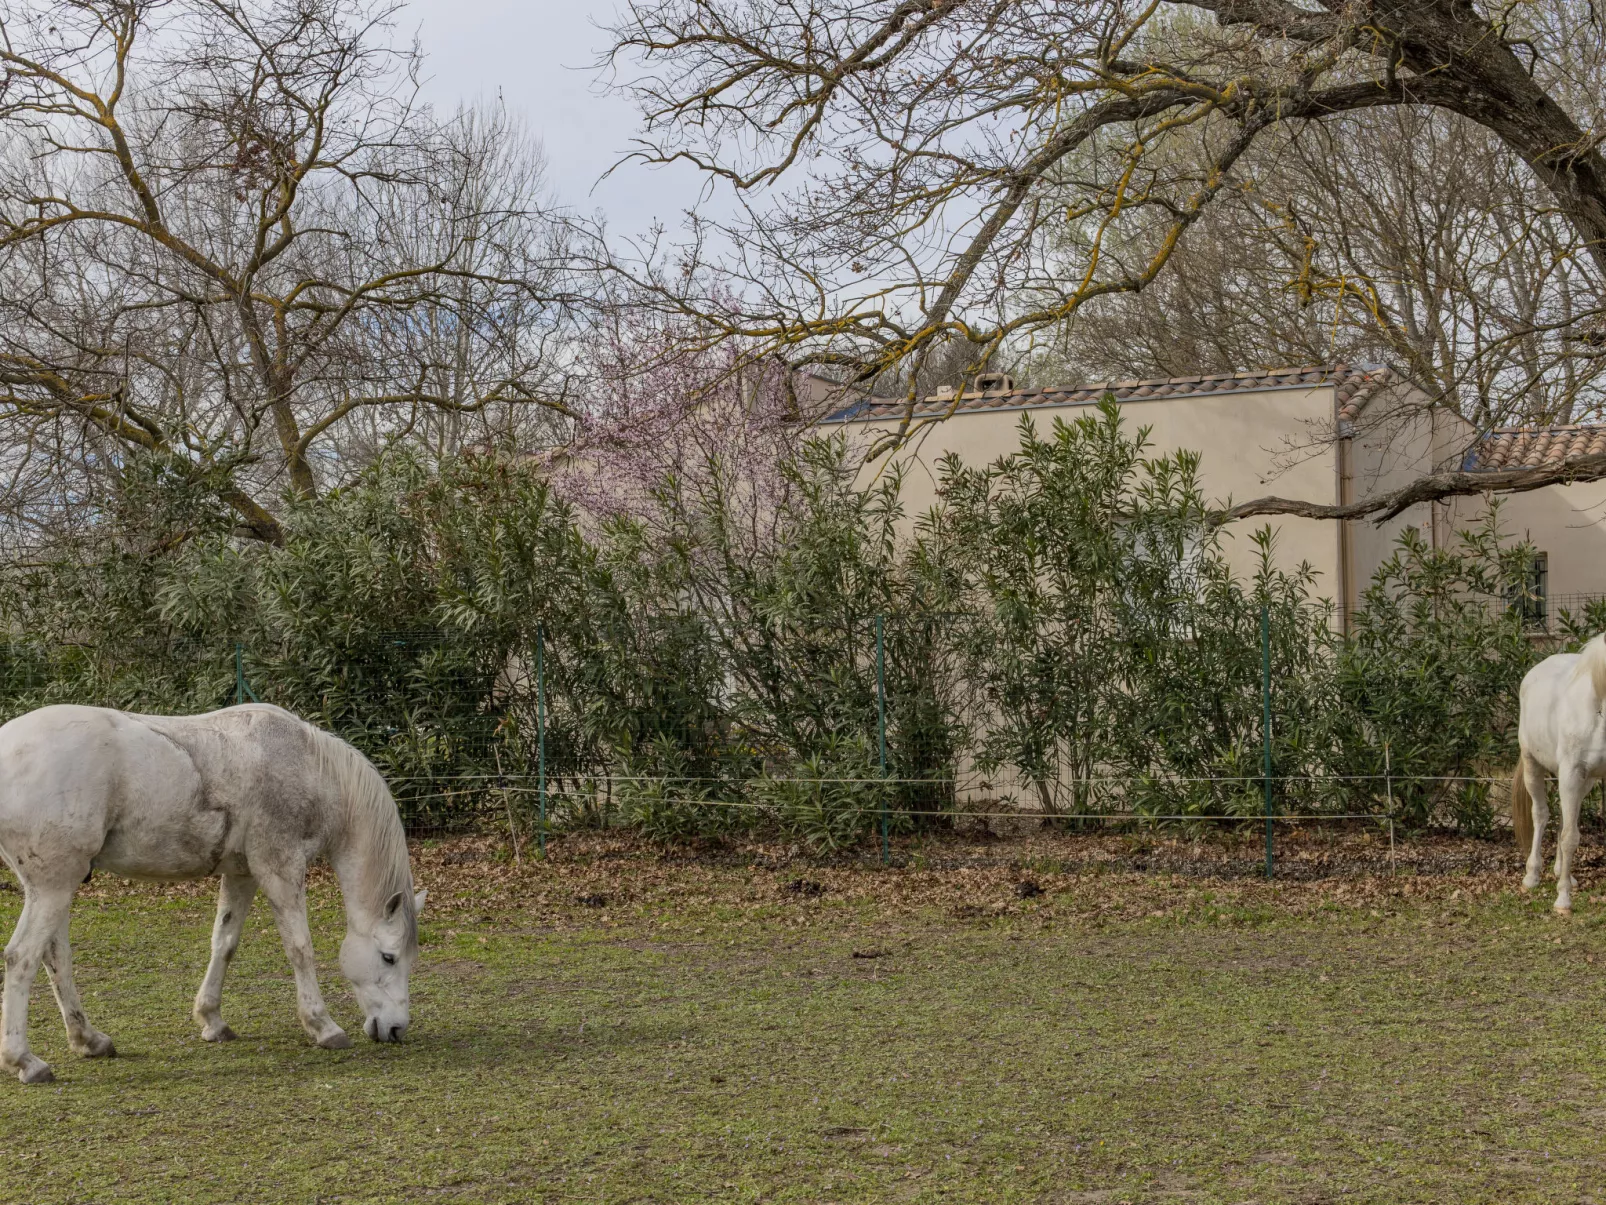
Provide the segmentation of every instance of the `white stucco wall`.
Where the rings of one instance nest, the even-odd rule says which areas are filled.
[[[1344,501],[1360,501],[1398,489],[1435,470],[1445,452],[1433,412],[1417,404],[1417,398],[1400,390],[1374,399],[1361,417],[1340,456],[1347,460],[1350,480]],[[1353,610],[1381,564],[1391,556],[1403,531],[1416,526],[1431,546],[1443,533],[1435,534],[1432,507],[1424,502],[1380,524],[1371,518],[1345,521],[1345,538],[1348,563],[1346,612]]]
[[[1240,502],[1268,494],[1325,502],[1337,501],[1337,461],[1329,441],[1335,396],[1331,385],[1312,388],[1270,389],[1129,401],[1121,407],[1127,430],[1150,426],[1149,442],[1154,455],[1185,449],[1200,452],[1200,479],[1208,502]],[[983,466],[1019,448],[1019,419],[1028,415],[1041,435],[1047,435],[1056,417],[1069,421],[1092,412],[1091,405],[1042,405],[1023,408],[958,412],[921,430],[912,445],[894,455],[905,466],[904,507],[910,517],[926,511],[936,500],[939,461],[954,452],[970,467]],[[1268,521],[1277,533],[1277,562],[1289,570],[1306,560],[1317,571],[1317,592],[1337,599],[1340,527],[1331,521],[1279,518],[1230,524],[1223,534],[1223,547],[1234,570],[1245,576],[1253,572],[1255,558],[1250,533]],[[883,420],[843,423],[854,446],[863,449],[895,426]],[[885,458],[864,465],[859,481],[866,484],[887,465]]]
[[[1270,494],[1316,502],[1354,501],[1399,488],[1434,470],[1458,467],[1475,433],[1461,418],[1421,407],[1422,397],[1404,386],[1374,398],[1344,442],[1333,442],[1334,390],[1328,385],[1138,400],[1122,403],[1122,417],[1129,430],[1150,426],[1150,448],[1157,454],[1188,448],[1201,454],[1200,477],[1208,502],[1221,505]],[[1244,520],[1226,528],[1222,545],[1234,570],[1247,577],[1255,567],[1250,533],[1268,521],[1277,533],[1277,562],[1289,570],[1304,560],[1317,572],[1317,592],[1349,610],[1408,525],[1418,527],[1430,543],[1451,544],[1457,530],[1476,524],[1487,507],[1484,498],[1464,498],[1432,507],[1422,503],[1381,525],[1365,519],[1346,523],[1290,518]],[[1606,595],[1606,481],[1505,496],[1501,504],[1501,527],[1512,536],[1526,535],[1548,558],[1550,596]],[[972,467],[985,465],[1019,448],[1018,422],[1027,415],[1045,436],[1058,416],[1068,421],[1091,412],[1091,405],[1056,405],[961,411],[921,429],[912,444],[893,455],[905,468],[904,507],[915,517],[935,503],[940,459],[952,452]],[[895,424],[879,420],[825,424],[825,430],[845,429],[853,445],[863,450]],[[886,469],[884,457],[862,467],[861,485]]]
[[[1506,495],[1499,502],[1499,520],[1502,531],[1515,538],[1527,537],[1538,550],[1548,555],[1548,596],[1563,603],[1568,595],[1606,595],[1606,482],[1551,486],[1527,493]],[[1485,516],[1488,504],[1482,499],[1461,499],[1453,510],[1457,527],[1471,527]]]

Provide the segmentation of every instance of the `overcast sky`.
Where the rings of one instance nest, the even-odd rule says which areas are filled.
[[[608,36],[597,26],[609,23],[618,0],[411,0],[400,16],[400,36],[416,31],[426,55],[427,96],[440,107],[501,96],[511,113],[521,116],[544,146],[549,164],[549,177],[561,203],[583,210],[602,209],[617,234],[641,233],[656,219],[671,227],[678,226],[682,212],[695,202],[702,182],[693,170],[629,165],[599,184],[597,179],[627,150],[638,124],[636,112],[627,100],[603,94],[592,65],[608,44]]]

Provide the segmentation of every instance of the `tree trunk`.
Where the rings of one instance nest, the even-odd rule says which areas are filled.
[[[1572,117],[1552,100],[1524,66],[1502,35],[1467,3],[1450,0],[1374,0],[1375,27],[1399,48],[1399,62],[1421,78],[1426,100],[1488,128],[1525,161],[1548,188],[1562,212],[1585,240],[1596,265],[1606,275],[1606,159]]]
[[[271,411],[276,433],[285,456],[292,488],[296,494],[304,498],[314,497],[316,493],[316,480],[301,440],[301,433],[292,408],[293,382],[282,378],[282,374],[275,372],[272,387]]]
[[[231,486],[219,491],[219,498],[235,510],[241,516],[241,525],[251,537],[276,546],[283,546],[285,539],[283,530],[277,519],[246,493],[237,487]]]
[[[316,495],[316,480],[302,443],[302,435],[293,408],[295,379],[294,370],[287,361],[287,334],[282,316],[274,315],[275,340],[270,344],[255,306],[249,296],[238,298],[237,307],[260,383],[266,395],[268,408],[289,474],[291,487],[299,496],[309,498]]]

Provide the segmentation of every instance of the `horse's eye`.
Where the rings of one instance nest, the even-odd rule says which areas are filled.
[[[381,955],[382,961],[387,965],[394,965],[396,962],[396,956],[390,953],[382,952]]]

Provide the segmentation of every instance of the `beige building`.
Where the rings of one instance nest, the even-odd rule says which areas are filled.
[[[1540,552],[1549,620],[1562,608],[1577,611],[1584,601],[1606,597],[1606,480],[1546,488],[1502,497],[1500,509],[1502,528],[1515,534],[1526,535]],[[1575,457],[1606,452],[1606,426],[1596,424],[1546,428],[1511,428],[1494,431],[1473,445],[1461,466],[1474,472],[1563,465]],[[1463,499],[1455,512],[1459,523],[1476,517],[1482,504]]]
[[[1105,382],[1066,388],[1015,389],[1006,377],[981,378],[982,391],[956,396],[951,392],[922,399],[912,410],[911,437],[893,456],[904,466],[906,510],[917,515],[936,499],[939,460],[952,452],[972,467],[989,463],[1019,447],[1019,422],[1027,418],[1045,435],[1057,417],[1071,421],[1113,393],[1130,428],[1147,427],[1156,454],[1184,448],[1201,453],[1200,477],[1207,499],[1222,506],[1269,495],[1320,503],[1349,503],[1387,492],[1430,472],[1454,467],[1474,471],[1560,463],[1573,456],[1606,449],[1606,427],[1501,430],[1480,438],[1466,421],[1427,405],[1427,397],[1388,367],[1338,365],[1157,380]],[[1386,523],[1281,517],[1247,519],[1227,527],[1222,544],[1236,570],[1251,571],[1254,550],[1246,534],[1268,522],[1277,530],[1277,553],[1286,568],[1307,561],[1318,574],[1318,590],[1335,601],[1344,620],[1406,526],[1417,525],[1434,544],[1443,545],[1485,512],[1486,499],[1466,498],[1415,506]],[[1551,487],[1503,499],[1502,527],[1513,535],[1526,534],[1544,555],[1545,589],[1554,605],[1576,606],[1581,596],[1606,596],[1606,482]],[[910,410],[905,400],[870,398],[837,405],[823,423],[845,429],[852,444],[865,450],[898,427]],[[885,455],[864,466],[865,480],[887,468]],[[814,380],[815,399],[828,402],[829,383]]]

